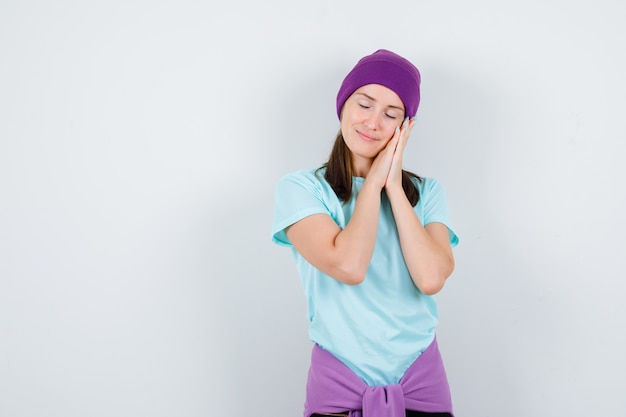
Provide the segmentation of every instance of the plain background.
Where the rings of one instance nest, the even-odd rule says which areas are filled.
[[[306,329],[305,302],[289,251],[270,242],[274,181],[289,171],[324,163],[338,127],[333,101],[340,82],[358,58],[380,48],[392,49],[413,61],[423,73],[422,102],[405,157],[405,168],[441,180],[448,194],[452,217],[461,241],[456,250],[457,268],[438,298],[441,317],[439,336],[458,417],[590,417],[624,413],[626,381],[624,199],[626,122],[625,2],[615,0],[579,1],[295,1],[0,1],[0,413],[1,417],[166,416],[301,416],[310,347]]]

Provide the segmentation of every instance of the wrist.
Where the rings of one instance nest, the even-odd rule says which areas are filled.
[[[361,190],[361,192],[371,190],[380,193],[385,186],[384,182],[381,183],[378,181],[373,177],[368,176],[363,183]]]
[[[363,184],[359,193],[360,194],[370,194],[368,193],[379,195],[384,187],[384,185],[377,184],[375,181],[369,181],[366,179]]]
[[[391,184],[387,184],[385,187],[385,191],[387,195],[387,197],[391,200],[401,197],[406,198],[406,195],[403,188],[401,183],[397,184],[398,183],[395,183]]]

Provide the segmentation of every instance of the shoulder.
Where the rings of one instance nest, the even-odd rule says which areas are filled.
[[[323,188],[328,184],[324,178],[325,167],[317,168],[313,168],[298,170],[285,174],[278,179],[277,183],[278,187],[285,186],[286,184],[299,185],[308,188]]]
[[[420,192],[422,194],[443,189],[441,183],[437,179],[430,177],[424,177],[420,176],[420,178],[412,177],[413,182]]]
[[[289,180],[296,181],[310,181],[318,179],[323,178],[325,169],[324,167],[319,167],[317,168],[310,168],[293,171],[285,174],[280,177],[279,181]]]
[[[436,208],[434,207],[444,208],[447,204],[447,196],[444,187],[440,181],[434,178],[428,177],[420,177],[421,181],[414,179],[420,195],[418,205],[423,207]]]

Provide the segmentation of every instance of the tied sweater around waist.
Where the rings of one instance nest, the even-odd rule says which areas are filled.
[[[412,364],[397,384],[382,386],[368,386],[344,364],[329,352],[314,344],[307,384],[304,417],[308,417],[316,413],[321,414],[349,412],[349,417],[405,417],[406,410],[429,412],[446,412],[452,414],[452,405],[449,387],[442,359],[435,339],[431,344]]]

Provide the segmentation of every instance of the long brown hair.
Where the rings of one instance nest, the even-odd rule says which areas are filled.
[[[322,166],[326,168],[325,178],[341,201],[346,202],[350,199],[352,192],[352,178],[354,175],[354,170],[351,152],[345,143],[340,129],[327,162]],[[402,183],[403,189],[408,199],[412,206],[416,205],[420,198],[419,191],[411,179],[415,178],[420,182],[423,180],[417,175],[404,169],[402,172]]]

